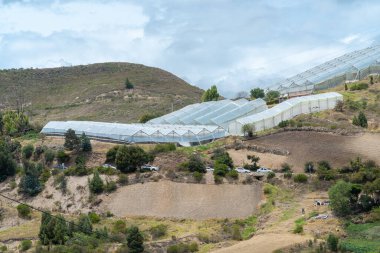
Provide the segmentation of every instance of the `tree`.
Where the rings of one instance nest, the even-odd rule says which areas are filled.
[[[22,153],[24,158],[26,159],[30,159],[30,158],[33,154],[34,150],[34,146],[32,144],[28,144],[22,148]]]
[[[335,111],[339,112],[343,112],[343,110],[344,104],[342,100],[338,100],[336,103],[335,108],[334,107]]]
[[[330,201],[330,205],[337,216],[345,216],[350,215],[353,209],[353,206],[351,202],[352,192],[351,194],[352,188],[352,184],[340,180],[334,185],[330,188],[328,192]]]
[[[92,147],[90,139],[88,138],[84,132],[83,132],[81,137],[81,141],[82,151],[85,152],[90,152],[92,151]]]
[[[26,162],[24,164],[25,175],[21,177],[19,185],[20,192],[21,192],[30,196],[34,196],[38,194],[38,193],[42,191],[42,186],[39,180],[40,173],[38,169],[34,163]]]
[[[218,92],[217,87],[214,85],[210,87],[212,88],[206,90],[202,96],[202,102],[212,101],[216,101],[218,100],[220,96]]]
[[[228,167],[227,165],[222,163],[218,161],[216,161],[214,165],[214,170],[213,172],[214,176],[219,176],[224,177],[228,172]]]
[[[307,161],[304,165],[304,169],[305,173],[313,173],[315,172],[314,163],[310,161],[308,163]]]
[[[264,98],[265,96],[264,90],[260,88],[255,88],[256,89],[252,89],[250,92],[252,100],[253,99]]]
[[[363,112],[359,112],[358,118],[359,124],[361,127],[366,128],[368,127],[367,119],[364,113]]]
[[[119,148],[116,155],[116,159],[115,161],[117,169],[123,172],[127,173],[136,171],[138,168],[152,160],[152,157],[148,154],[141,148],[137,146],[128,146],[124,145],[120,147]]]
[[[66,133],[65,134],[65,140],[64,147],[68,150],[74,150],[78,151],[79,150],[81,145],[81,141],[79,137],[78,137],[73,129],[68,129]]]
[[[228,152],[221,148],[218,148],[213,151],[213,155],[210,157],[214,160],[219,163],[224,164],[228,167],[233,168],[233,161]]]
[[[44,245],[49,245],[52,241],[54,237],[54,233],[55,221],[53,217],[52,217],[50,213],[45,213],[45,211],[42,215],[40,229],[39,234],[40,242]]]
[[[265,101],[268,103],[272,103],[276,101],[280,97],[280,93],[279,91],[275,91],[271,90],[267,92],[265,96]]]
[[[0,182],[5,180],[7,177],[15,175],[16,171],[16,164],[12,157],[12,154],[9,147],[6,142],[0,139]]]
[[[139,227],[133,226],[128,229],[127,242],[128,247],[130,251],[128,252],[133,253],[140,253],[144,251],[143,241],[143,237],[141,233],[138,228]]]
[[[145,123],[153,119],[161,116],[161,114],[157,113],[148,113],[144,114],[140,117],[139,122],[140,123]]]
[[[95,194],[99,194],[99,193],[103,192],[104,188],[104,183],[102,179],[101,179],[98,171],[96,169],[93,174],[93,176],[89,183],[89,187],[91,192]]]
[[[116,157],[117,152],[120,146],[119,145],[115,145],[117,146],[114,146],[107,151],[106,156],[106,162],[111,163],[115,163]]]
[[[128,78],[126,78],[125,83],[125,88],[129,90],[130,89],[134,89],[134,85],[130,82]]]
[[[244,135],[244,136],[253,137],[254,127],[250,124],[244,124],[242,127],[242,131]]]
[[[0,135],[2,135],[3,131],[3,124],[4,126],[3,121],[3,116],[1,110],[0,113]]]
[[[45,163],[48,165],[50,165],[54,160],[55,156],[55,152],[53,150],[49,149],[48,149],[44,152]]]
[[[249,166],[249,169],[252,171],[258,171],[256,170],[260,168],[259,167],[258,163],[260,159],[260,157],[254,155],[250,156],[252,155],[247,155],[247,159],[251,160],[252,164],[253,165]]]
[[[198,154],[192,154],[190,157],[188,164],[188,167],[189,171],[194,172],[199,172],[204,173],[206,172],[206,168],[204,163],[201,158]]]
[[[67,223],[64,219],[64,217],[60,214],[56,216],[55,226],[54,227],[53,232],[54,238],[53,236],[52,241],[54,244],[58,244],[62,245],[66,243],[65,242],[67,238],[68,231],[68,227]]]
[[[27,116],[22,112],[10,111],[8,111],[4,113],[2,117],[2,121],[3,127],[2,126],[3,134],[4,134],[13,136],[24,132],[28,129],[29,125],[29,120]]]
[[[349,90],[348,89],[348,86],[346,82],[344,86],[345,91]]]
[[[330,233],[328,236],[327,241],[327,245],[329,249],[333,252],[337,252],[338,251],[338,247],[339,239],[336,235]]]
[[[370,77],[370,84],[373,85],[374,83],[374,79],[372,75]]]
[[[91,221],[88,216],[89,215],[82,214],[79,219],[78,225],[80,232],[84,233],[85,234],[90,235],[92,233],[93,229]]]

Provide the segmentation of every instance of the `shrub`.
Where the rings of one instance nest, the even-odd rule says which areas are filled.
[[[298,234],[303,233],[303,225],[301,224],[296,224],[295,229],[294,227],[293,233]]]
[[[304,166],[304,172],[307,173],[313,173],[315,172],[314,163],[310,161],[308,162],[306,162]]]
[[[337,216],[346,216],[350,214],[351,214],[353,207],[351,203],[352,191],[352,184],[342,181],[338,181],[337,183],[330,188],[328,192],[330,201],[330,205],[332,209]]]
[[[284,128],[289,126],[289,121],[287,120],[283,121],[281,121],[278,125],[280,128]]]
[[[153,239],[155,239],[165,236],[167,234],[168,226],[163,224],[161,224],[151,227],[149,231],[152,236]]]
[[[275,172],[269,172],[267,175],[267,179],[271,179],[275,177]]]
[[[240,227],[238,224],[234,224],[232,227],[232,239],[235,240],[239,240],[239,241],[243,239],[241,234]]]
[[[330,233],[328,236],[327,241],[327,245],[330,250],[334,252],[337,252],[338,251],[338,247],[339,239],[336,235]]]
[[[50,169],[46,168],[44,168],[40,176],[41,181],[45,183],[47,182],[51,175]]]
[[[167,253],[186,253],[197,252],[198,250],[198,244],[195,242],[193,242],[189,244],[182,243],[171,245],[167,248]]]
[[[281,172],[285,173],[288,172],[292,172],[292,168],[291,165],[290,165],[287,163],[282,163],[281,166]]]
[[[284,174],[284,178],[288,179],[292,178],[292,172],[285,172]]]
[[[20,247],[20,251],[25,251],[29,250],[32,246],[32,241],[30,240],[24,240],[22,241],[21,242]]]
[[[34,146],[31,144],[27,144],[29,145],[24,146],[22,149],[23,158],[28,159],[30,159],[33,154],[34,150]]]
[[[226,175],[229,177],[234,179],[237,180],[239,176],[238,172],[235,170],[231,170],[229,171],[228,171]]]
[[[216,184],[220,184],[223,183],[223,177],[219,176],[214,174],[214,181]]]
[[[229,154],[229,153],[225,151],[225,150],[221,148],[218,148],[214,150],[212,155],[211,158],[212,159],[219,163],[227,165],[227,167],[234,168],[232,159]]]
[[[127,185],[129,181],[128,177],[129,176],[124,174],[120,174],[119,173],[117,182],[121,185]]]
[[[153,119],[161,116],[161,114],[155,113],[146,113],[148,114],[144,114],[140,117],[139,122],[140,123],[145,123]]]
[[[124,145],[120,147],[119,148],[116,154],[116,159],[115,161],[117,169],[125,173],[134,172],[140,167],[145,164],[153,160],[153,157],[148,154],[141,148],[137,146],[128,146]]]
[[[223,177],[227,174],[228,170],[228,166],[225,164],[221,163],[217,161],[214,165],[214,169],[213,174],[218,176]]]
[[[49,165],[54,161],[55,156],[55,152],[52,150],[51,149],[47,149],[44,153],[45,163]]]
[[[206,167],[203,161],[199,155],[197,154],[192,154],[190,157],[187,165],[190,172],[196,172],[205,173],[206,171]]]
[[[90,212],[88,215],[88,217],[90,220],[92,224],[96,224],[100,222],[100,217],[97,213],[93,212]]]
[[[65,140],[64,147],[68,150],[74,150],[78,151],[79,150],[81,146],[81,142],[80,138],[76,135],[75,131],[69,128],[65,134]]]
[[[134,89],[134,85],[130,82],[128,78],[126,78],[125,83],[125,87],[127,90],[132,89]]]
[[[103,181],[100,177],[99,172],[96,170],[95,170],[92,178],[89,182],[89,186],[91,193],[97,194],[102,193],[104,189],[104,185]]]
[[[114,222],[113,227],[113,232],[116,233],[125,233],[126,231],[126,222],[122,220],[118,220]]]
[[[59,150],[56,155],[57,160],[59,164],[65,163],[69,161],[70,160],[70,156],[62,150]]]
[[[81,138],[81,147],[83,152],[90,152],[92,151],[92,147],[91,142],[89,138],[89,137],[86,136],[84,132],[83,131]]]
[[[65,194],[67,190],[67,180],[65,176],[65,174],[61,173],[57,175],[54,179],[54,185],[58,187],[56,188],[59,189]]]
[[[137,253],[144,252],[143,240],[143,236],[139,230],[139,228],[135,226],[133,226],[128,229],[127,242],[128,247],[130,251],[130,253]]]
[[[40,172],[38,168],[35,164],[31,163],[27,162],[29,163],[24,163],[24,165],[25,175],[22,176],[20,180],[19,187],[19,191],[30,196],[34,196],[36,195],[42,190],[42,186],[39,180]]]
[[[306,183],[308,179],[306,175],[301,173],[302,174],[299,174],[295,175],[293,179],[295,181],[293,182],[300,183]]]
[[[117,145],[113,147],[107,151],[106,156],[106,162],[109,163],[115,163],[116,157],[117,152],[120,146]]]
[[[15,175],[17,166],[15,161],[14,161],[12,157],[12,153],[10,148],[4,140],[3,142],[0,138],[0,182],[5,180],[7,177]]]
[[[244,135],[244,136],[253,137],[254,133],[254,126],[250,124],[244,124],[242,127],[242,131]]]
[[[368,83],[366,83],[360,82],[362,83],[357,83],[350,85],[349,89],[352,91],[367,89],[369,87]]]
[[[152,151],[153,154],[164,153],[174,151],[176,150],[176,145],[173,143],[165,143],[161,144],[156,144],[153,150]]]
[[[267,195],[272,193],[272,188],[267,186],[265,186],[264,189],[264,194],[266,194]]]
[[[197,183],[198,181],[198,183],[202,181],[203,177],[203,173],[201,173],[197,171],[195,171],[194,173],[193,171],[193,176],[196,181]]]
[[[19,217],[26,219],[32,218],[31,217],[31,211],[30,207],[24,204],[19,204],[17,207],[17,209]]]
[[[108,193],[116,191],[117,187],[117,186],[115,181],[106,181],[106,184],[104,188],[105,192],[109,192]]]
[[[380,207],[379,207],[372,209],[372,210],[369,215],[368,220],[370,222],[375,222],[380,221]]]

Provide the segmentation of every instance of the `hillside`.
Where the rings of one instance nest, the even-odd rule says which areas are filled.
[[[17,100],[22,102],[34,122],[45,123],[50,120],[87,120],[129,122],[136,122],[145,113],[157,113],[162,114],[170,112],[173,104],[174,110],[199,101],[202,94],[202,90],[187,83],[169,72],[160,69],[132,63],[102,63],[88,65],[43,69],[22,69],[0,70],[0,108],[17,105]],[[127,77],[134,86],[134,90],[126,90],[124,84]]]

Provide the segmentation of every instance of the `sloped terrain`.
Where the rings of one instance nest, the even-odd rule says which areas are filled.
[[[153,113],[164,114],[170,112],[172,108],[176,109],[200,101],[202,90],[189,84],[172,74],[160,69],[137,64],[125,63],[102,63],[96,64],[57,68],[39,69],[0,70],[0,108],[14,107],[22,103],[34,122],[45,123],[50,120],[88,120],[128,122],[136,122],[145,113]],[[135,88],[127,91],[124,84],[127,77]]]

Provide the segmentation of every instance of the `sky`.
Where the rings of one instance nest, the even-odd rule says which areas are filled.
[[[380,43],[380,1],[374,0],[199,0],[138,0],[134,1],[98,0],[84,1],[35,0],[23,1],[0,0],[0,69],[19,68],[40,68],[66,66],[104,62],[132,62],[162,68],[197,86],[206,89],[215,83],[223,96],[232,97],[240,91],[247,91],[255,87],[267,87],[282,79],[346,53]]]

